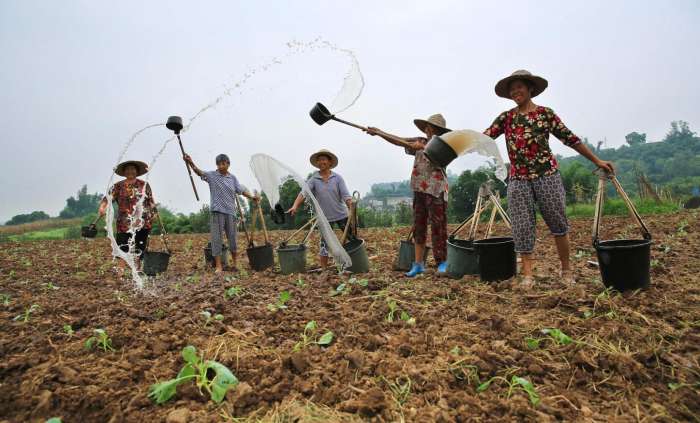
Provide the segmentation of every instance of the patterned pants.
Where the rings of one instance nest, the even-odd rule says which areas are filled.
[[[329,253],[325,239],[321,235],[320,246],[320,250],[319,255],[322,257],[329,257]],[[344,231],[348,221],[348,218],[344,218],[337,221],[329,222],[331,229],[335,226]],[[350,238],[350,234],[348,238]]]
[[[442,197],[438,198],[426,193],[418,192],[414,192],[413,206],[414,214],[414,239],[416,244],[425,244],[427,237],[427,230],[428,220],[430,220],[433,253],[436,263],[440,263],[446,260],[447,254],[447,230],[446,203]]]
[[[236,221],[233,215],[217,212],[211,212],[210,217],[210,230],[211,242],[212,256],[216,257],[222,255],[222,243],[223,241],[222,232],[225,232],[229,243],[229,248],[232,253],[237,252],[237,247],[236,243],[237,239],[237,230]]]
[[[559,172],[551,175],[541,177],[531,180],[523,180],[515,179],[510,181],[507,188],[508,210],[512,223],[512,230],[516,252],[523,253],[531,253],[534,249],[536,234],[536,223],[535,204],[537,205],[544,220],[553,235],[560,236],[568,233],[569,228],[565,210],[565,190]]]

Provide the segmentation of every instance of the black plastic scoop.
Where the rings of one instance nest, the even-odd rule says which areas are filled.
[[[178,139],[179,144],[183,157],[185,153],[182,142],[180,136],[180,132],[183,128],[183,124],[181,116],[170,116],[166,123],[166,127],[174,132]],[[194,182],[189,164],[185,162],[186,166],[194,193],[198,202],[199,198]]]
[[[332,114],[329,111],[324,105],[320,103],[316,103],[309,113],[311,117],[317,125],[322,125],[328,121],[333,120],[362,130],[366,130],[366,127],[352,123],[336,117]]]

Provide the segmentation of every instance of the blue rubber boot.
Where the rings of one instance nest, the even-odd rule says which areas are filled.
[[[437,269],[438,269],[438,273],[446,273],[447,271],[447,265],[448,265],[447,261],[442,261],[444,262],[439,263]]]
[[[404,275],[410,278],[412,278],[424,272],[425,268],[423,264],[422,263],[414,262],[411,269]]]

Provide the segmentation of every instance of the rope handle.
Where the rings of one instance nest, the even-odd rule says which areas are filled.
[[[603,206],[605,199],[605,185],[608,179],[612,183],[618,193],[623,200],[630,214],[637,222],[641,229],[643,238],[647,240],[651,240],[652,236],[633,203],[620,184],[615,175],[605,171],[597,172],[602,169],[597,169],[592,172],[599,175],[599,180],[596,195],[596,200],[593,227],[592,232],[593,232],[592,239],[594,246],[598,245],[599,239],[600,223],[603,212]]]
[[[161,239],[169,255],[171,251],[168,245],[167,240],[167,233],[160,214],[158,210],[156,209],[155,208],[155,213],[158,219],[159,224],[161,229]]]

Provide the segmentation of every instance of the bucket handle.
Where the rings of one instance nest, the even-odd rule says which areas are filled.
[[[645,240],[651,240],[652,236],[633,203],[624,190],[614,174],[608,172],[600,169],[592,171],[599,176],[598,186],[596,194],[596,200],[593,227],[593,246],[597,247],[599,243],[599,239],[600,221],[602,217],[605,192],[605,185],[607,180],[611,181],[616,190],[625,203],[631,217],[635,219],[642,231],[642,235]]]
[[[360,195],[358,191],[354,191],[352,195],[351,208],[350,206],[348,221],[344,230],[341,241],[341,245],[345,244],[345,242],[350,234],[355,238],[357,238],[357,225],[358,227],[357,205],[358,201],[359,203]]]
[[[241,222],[242,228],[248,242],[248,244],[250,247],[253,243],[253,242],[249,233],[246,228],[244,216],[240,204],[239,200],[238,195],[234,195],[234,197],[237,208]]]
[[[171,254],[171,251],[168,245],[167,240],[167,233],[160,214],[158,210],[159,209],[155,209],[155,213],[157,217],[161,229],[161,233],[160,236],[163,243],[168,254]]]
[[[310,225],[316,221],[316,217],[312,217],[314,218],[309,219],[305,224],[292,233],[289,237],[282,241],[280,245],[282,246],[286,246],[295,236],[301,232]],[[308,233],[307,235],[304,239],[308,238]],[[310,233],[312,230],[310,230],[309,235]]]

